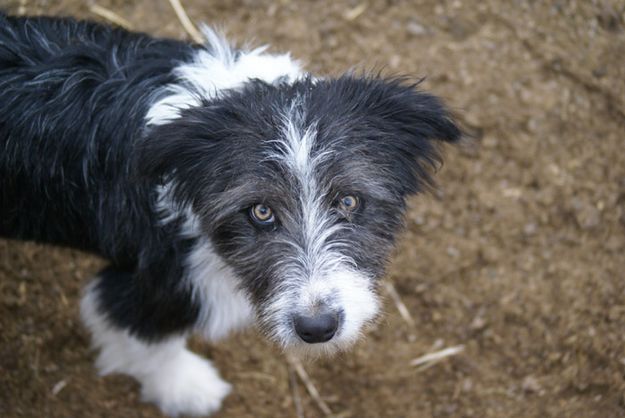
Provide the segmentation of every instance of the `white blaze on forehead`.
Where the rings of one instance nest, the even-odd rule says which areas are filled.
[[[267,47],[262,47],[249,51],[236,51],[223,36],[205,26],[203,32],[206,39],[206,49],[201,49],[197,51],[191,62],[184,62],[173,70],[178,81],[158,93],[159,97],[147,112],[146,119],[148,125],[161,125],[179,117],[181,110],[200,105],[202,100],[218,97],[220,91],[239,87],[251,79],[258,79],[271,83],[282,78],[293,81],[299,78],[303,75],[300,63],[291,58],[288,54],[274,55],[266,53]]]
[[[286,141],[284,149],[285,162],[298,174],[301,180],[311,176],[312,165],[310,159],[312,146],[314,138],[315,132],[312,126],[307,129],[302,133],[292,120],[288,119],[286,123],[285,133],[284,131]],[[311,183],[307,183],[302,186],[305,187]],[[309,180],[314,181],[314,179]]]
[[[317,132],[315,123],[305,127],[301,127],[303,116],[295,109],[300,102],[297,98],[284,119],[283,137],[276,141],[279,146],[279,152],[270,157],[285,165],[297,182],[298,198],[301,210],[301,226],[302,242],[298,245],[300,252],[299,256],[300,268],[305,269],[299,274],[310,277],[322,275],[322,266],[329,268],[338,263],[345,261],[345,257],[336,252],[336,248],[340,243],[329,243],[329,237],[342,227],[334,224],[325,201],[327,190],[317,177],[319,164],[329,155],[329,151],[313,153]]]

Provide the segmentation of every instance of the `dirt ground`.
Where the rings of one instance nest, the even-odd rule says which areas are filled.
[[[385,317],[354,350],[337,358],[304,365],[334,414],[345,417],[625,417],[625,4],[621,1],[391,1],[237,1],[182,0],[192,20],[222,25],[234,39],[291,51],[315,73],[337,74],[350,68],[383,69],[383,73],[427,76],[424,87],[446,98],[475,139],[473,143],[450,151],[439,177],[439,192],[412,200],[405,233],[388,275],[415,322],[404,321],[393,303],[387,300]],[[80,287],[103,265],[103,261],[75,251],[0,240],[0,417],[159,417],[157,409],[139,402],[136,383],[121,376],[97,378],[87,335],[77,318]],[[193,348],[213,359],[235,388],[217,417],[296,417],[294,387],[300,395],[305,417],[323,416],[298,379],[292,379],[284,356],[252,331],[211,346],[196,341]],[[186,36],[167,0],[98,0],[98,4],[126,18],[136,30],[182,38]],[[95,18],[88,1],[0,0],[0,7],[15,13],[68,15]],[[409,366],[411,360],[430,352],[462,344],[465,351],[424,370]]]

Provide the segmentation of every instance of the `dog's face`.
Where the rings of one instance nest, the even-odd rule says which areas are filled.
[[[435,140],[455,141],[460,137],[460,132],[441,103],[435,98],[399,81],[345,76],[334,80],[301,80],[294,83],[269,85],[259,81],[251,81],[243,88],[196,107],[183,110],[179,118],[151,130],[143,150],[141,163],[143,171],[171,182],[176,200],[190,206],[201,223],[202,233],[211,240],[219,254],[240,278],[242,287],[254,305],[262,330],[285,348],[311,354],[330,353],[346,347],[356,340],[362,330],[377,314],[379,306],[375,283],[382,275],[397,233],[401,226],[407,196],[419,192],[430,184],[429,170],[440,160]]]

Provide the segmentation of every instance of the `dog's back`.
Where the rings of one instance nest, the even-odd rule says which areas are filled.
[[[146,219],[140,219],[148,212],[135,205],[149,199],[132,199],[127,196],[150,193],[135,181],[128,181],[132,170],[131,149],[139,137],[148,106],[158,88],[172,81],[172,67],[192,54],[194,46],[173,40],[161,40],[89,22],[80,22],[72,19],[32,18],[15,18],[0,14],[0,236],[28,239],[89,249],[112,257],[132,253],[132,249],[106,245],[107,236],[114,236],[117,243],[137,242],[132,236]]]

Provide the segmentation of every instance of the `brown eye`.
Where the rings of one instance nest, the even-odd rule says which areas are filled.
[[[356,196],[350,195],[346,195],[342,197],[338,200],[338,205],[341,210],[345,212],[352,212],[356,210],[359,206],[360,202],[358,197]]]
[[[268,225],[274,223],[275,219],[272,209],[268,206],[263,204],[255,204],[250,209],[250,216],[254,222],[263,225]]]

